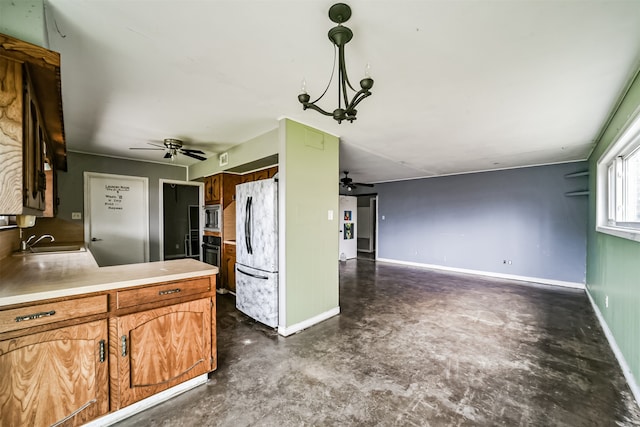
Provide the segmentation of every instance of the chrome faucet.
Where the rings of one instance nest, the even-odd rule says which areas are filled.
[[[41,240],[45,238],[49,238],[51,243],[55,241],[55,239],[52,235],[48,234],[44,234],[37,239],[32,243],[30,244],[31,240],[36,237],[35,235],[31,235],[26,241],[22,241],[21,244],[21,251],[25,251],[31,248],[41,241]]]

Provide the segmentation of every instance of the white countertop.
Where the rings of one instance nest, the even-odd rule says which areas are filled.
[[[217,267],[192,259],[185,259],[103,267],[99,268],[89,250],[82,252],[33,254],[26,256],[10,256],[0,261],[0,306],[37,301],[52,298],[63,297],[159,282],[185,279],[218,273]]]

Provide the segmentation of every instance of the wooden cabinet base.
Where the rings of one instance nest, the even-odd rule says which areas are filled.
[[[211,322],[212,304],[209,298],[184,303],[110,319],[111,404],[112,410],[121,408],[212,370]]]
[[[102,427],[112,425],[128,418],[145,410],[169,400],[183,393],[201,385],[206,384],[209,378],[209,374],[204,374],[186,381],[159,393],[130,405],[126,407],[99,418],[92,422],[87,423],[84,427]]]
[[[115,417],[113,422],[133,414],[128,408],[135,407],[138,412],[207,381],[208,373],[217,368],[215,297],[216,276],[209,275],[100,292],[0,307],[0,426],[78,426],[95,420],[96,425],[108,425],[104,417]]]
[[[109,409],[108,366],[106,358],[107,322],[103,320],[25,336],[0,342],[0,370],[2,377],[0,384],[0,426],[49,426],[53,425],[78,426],[107,413]]]

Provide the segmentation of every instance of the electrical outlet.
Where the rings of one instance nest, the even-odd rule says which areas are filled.
[[[82,218],[82,213],[80,212],[72,212],[71,219],[74,220],[81,220]]]
[[[508,264],[511,265],[512,263],[512,261],[510,260],[508,260]]]
[[[383,220],[385,220],[385,215],[382,215],[381,218]]]
[[[179,249],[179,244],[176,244],[175,247],[175,249]]]
[[[609,306],[608,294],[607,296],[606,294],[605,299],[605,307],[608,308]]]

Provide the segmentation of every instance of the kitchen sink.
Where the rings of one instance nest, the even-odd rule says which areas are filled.
[[[87,251],[85,247],[81,245],[53,245],[51,246],[38,246],[29,248],[29,250],[15,253],[15,255],[20,256],[32,255],[39,254],[55,254],[64,253],[83,252]]]
[[[57,246],[51,246],[33,247],[29,249],[33,253],[45,253],[58,252],[81,251],[85,251],[85,247],[78,245],[61,245]]]

